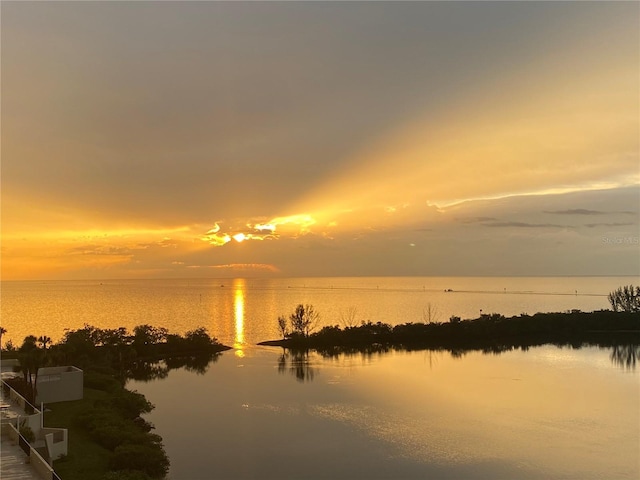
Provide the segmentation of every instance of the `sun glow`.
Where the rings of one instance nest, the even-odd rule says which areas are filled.
[[[273,224],[260,224],[258,223],[254,225],[248,224],[246,225],[250,228],[252,228],[260,232],[263,232],[267,231],[271,233],[272,233],[276,230],[276,226]]]
[[[216,222],[213,227],[206,231],[206,233],[199,237],[202,241],[214,246],[222,246],[233,240],[239,243],[250,240],[257,240],[261,241],[266,240],[276,239],[280,237],[290,237],[294,238],[311,232],[311,227],[319,222],[316,215],[306,213],[286,216],[275,217],[266,223],[255,222],[257,223],[248,222],[230,221],[226,227],[221,226],[222,222]]]
[[[308,232],[310,227],[316,223],[316,219],[312,215],[308,214],[298,214],[294,215],[278,217],[271,220],[270,224],[274,230],[278,226],[292,226],[300,232],[298,233],[304,233]]]
[[[74,275],[74,272],[85,271],[91,276],[110,277],[112,271],[134,265],[141,258],[155,257],[163,259],[168,256],[173,256],[177,248],[192,249],[194,233],[187,227],[149,229],[151,228],[79,229],[43,229],[43,231],[2,233],[2,279],[32,279],[53,276],[60,273]],[[176,259],[172,258],[166,262],[169,264]]]

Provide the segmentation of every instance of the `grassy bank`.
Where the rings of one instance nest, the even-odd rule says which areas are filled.
[[[68,429],[68,456],[54,462],[54,469],[63,480],[103,480],[105,474],[108,470],[110,451],[93,441],[88,431],[76,422],[80,413],[92,408],[95,401],[102,400],[106,397],[106,392],[85,387],[83,400],[63,402],[48,405],[44,420],[46,426],[63,426]]]

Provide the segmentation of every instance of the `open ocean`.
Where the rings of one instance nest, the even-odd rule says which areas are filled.
[[[202,326],[224,343],[230,345],[254,344],[260,341],[277,338],[277,316],[290,314],[298,303],[313,304],[321,316],[319,325],[340,325],[346,322],[379,321],[393,324],[426,321],[447,321],[453,314],[462,318],[476,318],[482,313],[500,313],[507,316],[529,313],[573,310],[590,311],[609,308],[607,293],[622,285],[639,283],[639,277],[355,277],[349,278],[197,279],[62,281],[6,281],[1,284],[1,320],[8,333],[2,338],[19,344],[26,335],[47,335],[58,341],[66,330],[80,328],[86,323],[101,328],[133,327],[142,324],[165,327],[172,332],[181,333]]]

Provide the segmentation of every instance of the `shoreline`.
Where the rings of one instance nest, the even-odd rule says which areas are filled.
[[[622,341],[640,343],[640,313],[606,311],[593,312],[538,313],[532,316],[526,315],[507,317],[497,314],[483,315],[477,319],[461,320],[455,316],[447,323],[407,323],[394,326],[379,322],[341,328],[337,326],[326,327],[307,336],[293,334],[283,339],[262,341],[256,345],[273,346],[295,350],[312,349],[325,352],[330,350],[368,348],[374,346],[405,349],[502,349],[549,344],[574,344],[578,343],[597,344],[610,344]]]
[[[138,337],[124,335],[126,331],[102,330],[85,324],[83,329],[69,332],[65,340],[46,349],[47,354],[58,350],[70,364],[80,364],[85,371],[85,400],[50,406],[53,412],[60,410],[59,420],[77,433],[90,450],[84,454],[71,450],[68,458],[54,462],[71,479],[99,479],[109,472],[129,469],[117,461],[131,461],[133,469],[152,473],[152,477],[161,478],[163,474],[154,468],[168,469],[169,463],[159,435],[149,433],[153,427],[141,418],[154,407],[144,397],[126,388],[126,380],[164,378],[172,369],[185,367],[204,372],[222,353],[234,348],[219,343],[208,335],[204,328],[189,332],[183,337],[147,326],[140,326]],[[457,355],[471,349],[497,353],[513,349],[549,344],[579,346],[590,344],[605,346],[640,345],[640,312],[617,312],[603,310],[595,312],[572,311],[561,313],[541,313],[508,317],[498,314],[486,314],[474,319],[463,320],[453,316],[449,322],[407,323],[393,326],[380,322],[343,327],[327,326],[309,335],[289,334],[286,339],[259,341],[260,346],[279,347],[296,351],[315,350],[325,356],[363,352],[385,352],[392,350],[446,349]],[[90,410],[106,404],[121,405],[125,396],[133,409],[131,414],[112,422],[92,424]],[[78,476],[72,475],[84,455],[96,455],[100,460],[91,467],[99,470],[85,471]],[[87,415],[85,424],[71,424],[80,412]],[[131,450],[144,449],[147,453],[142,457],[129,455]],[[155,465],[144,464],[143,457],[159,459]],[[134,438],[143,440],[143,446],[134,446]],[[153,363],[166,362],[159,368]],[[134,434],[132,428],[141,429]]]
[[[203,372],[225,351],[233,349],[209,335],[205,327],[199,327],[182,335],[170,333],[167,329],[138,324],[131,335],[125,327],[117,329],[102,329],[86,324],[83,328],[68,331],[60,342],[52,344],[50,337],[29,335],[19,348],[2,349],[2,358],[18,358],[25,376],[7,380],[8,384],[33,403],[36,394],[37,372],[46,365],[73,365],[83,370],[82,397],[77,400],[51,402],[47,404],[46,424],[66,428],[71,432],[69,454],[53,461],[55,470],[68,480],[105,480],[109,478],[134,478],[138,479],[165,478],[169,470],[170,463],[163,446],[161,436],[152,432],[154,426],[143,419],[143,415],[152,411],[155,406],[141,394],[126,387],[128,379],[147,379],[162,378],[172,369],[183,367]],[[35,383],[26,381],[35,377]],[[156,366],[162,360],[164,365]]]

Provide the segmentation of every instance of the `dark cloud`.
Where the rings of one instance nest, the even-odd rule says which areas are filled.
[[[548,211],[544,211],[543,213],[555,214],[566,215],[602,215],[606,213],[606,212],[584,209],[566,209],[568,210]]]
[[[601,211],[585,209],[566,209],[568,210],[548,211],[544,211],[543,213],[553,214],[568,215],[600,215],[615,214],[632,215],[636,215],[638,212],[628,211]]]
[[[464,224],[481,223],[488,222],[497,221],[498,219],[494,217],[480,216],[476,217],[472,217],[456,218],[456,222],[457,221]]]
[[[635,223],[629,222],[624,223],[622,222],[615,222],[613,223],[597,223],[585,224],[585,226],[589,228],[602,227],[615,227],[630,226],[635,225]]]
[[[496,227],[503,228],[507,227],[520,228],[574,228],[568,225],[549,224],[547,223],[543,224],[529,223],[513,221],[495,221],[497,222],[485,223],[482,225],[489,227]]]

